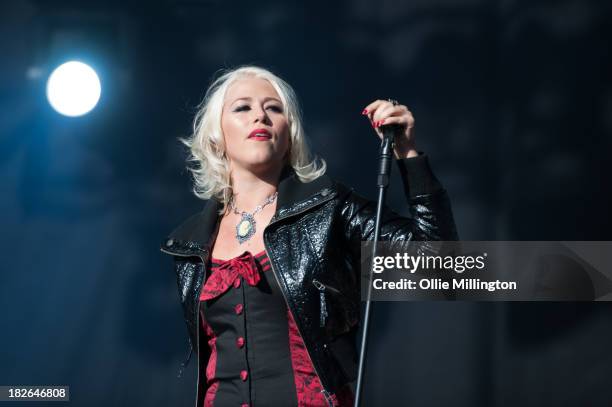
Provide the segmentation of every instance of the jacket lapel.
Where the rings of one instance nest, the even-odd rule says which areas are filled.
[[[171,233],[162,246],[162,251],[172,254],[187,255],[202,255],[204,251],[210,251],[213,237],[216,233],[219,222],[219,216],[218,211],[221,206],[220,202],[215,199],[210,199],[205,201],[203,210],[187,219]]]
[[[332,179],[328,175],[323,175],[310,182],[302,183],[291,167],[285,167],[290,169],[290,175],[282,178],[278,188],[278,198],[276,212],[272,220],[276,220],[285,217],[301,212],[316,204],[323,199],[331,195],[333,183]]]

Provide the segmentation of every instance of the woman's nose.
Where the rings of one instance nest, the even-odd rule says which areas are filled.
[[[264,109],[260,108],[256,109],[254,109],[255,119],[255,121],[263,122],[267,120],[267,115]]]

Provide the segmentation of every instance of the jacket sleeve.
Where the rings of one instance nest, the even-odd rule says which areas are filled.
[[[416,157],[396,160],[403,185],[411,217],[403,217],[387,207],[383,208],[381,227],[380,240],[395,243],[401,243],[413,240],[424,241],[452,241],[458,239],[449,198],[446,192],[432,172],[426,155],[421,154]],[[345,237],[353,250],[360,251],[360,241],[373,240],[374,233],[377,202],[369,200],[351,191],[344,197],[341,209],[341,216],[344,223]]]

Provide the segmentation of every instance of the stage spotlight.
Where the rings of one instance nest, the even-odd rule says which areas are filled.
[[[47,98],[51,106],[59,113],[66,116],[74,117],[84,115],[90,111],[95,107],[99,100],[101,92],[101,86],[100,81],[96,73],[90,66],[78,61],[69,61],[56,68],[49,77],[47,84]]]

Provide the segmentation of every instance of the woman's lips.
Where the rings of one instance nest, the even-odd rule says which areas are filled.
[[[251,132],[248,138],[251,139],[262,141],[264,140],[268,140],[272,138],[270,133],[267,130],[263,129],[256,129]]]

